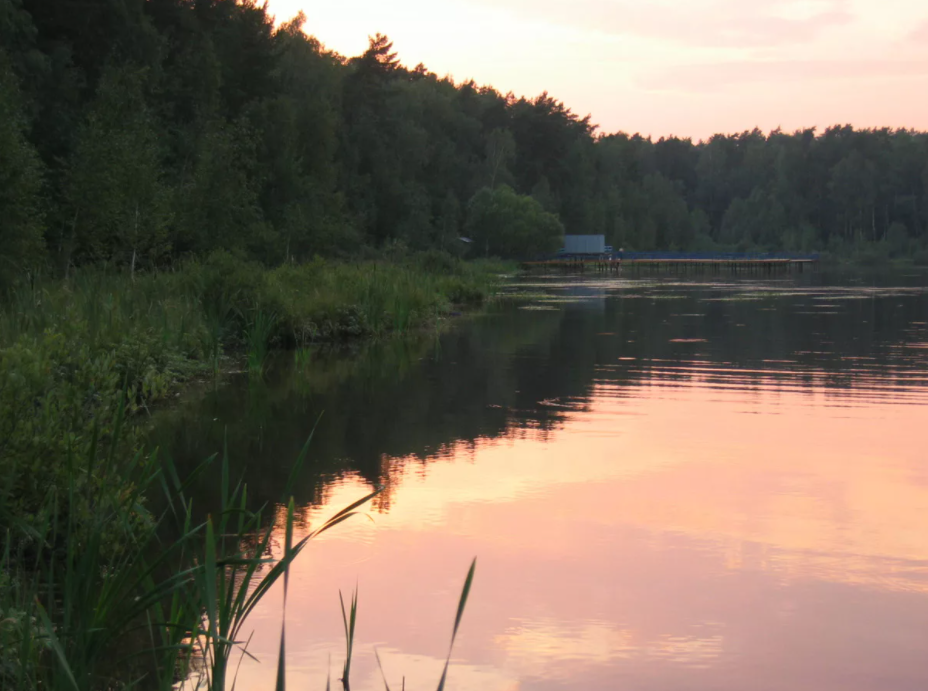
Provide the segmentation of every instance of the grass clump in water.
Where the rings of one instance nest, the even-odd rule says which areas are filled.
[[[271,345],[271,339],[273,335],[276,323],[276,315],[267,313],[259,309],[255,313],[253,319],[249,321],[245,331],[245,339],[247,351],[248,368],[251,375],[263,375]]]

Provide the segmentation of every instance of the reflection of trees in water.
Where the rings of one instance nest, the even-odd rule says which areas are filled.
[[[164,415],[153,437],[180,462],[195,461],[221,449],[225,429],[233,472],[245,476],[255,500],[275,501],[295,457],[318,420],[303,481],[296,489],[298,504],[324,502],[332,478],[354,472],[369,482],[386,485],[376,507],[387,510],[393,481],[407,464],[436,462],[445,447],[509,435],[549,433],[561,424],[566,414],[589,405],[595,383],[631,388],[656,377],[678,380],[724,378],[739,369],[737,385],[761,390],[772,377],[788,379],[792,386],[849,388],[866,376],[896,377],[925,362],[925,351],[897,347],[916,333],[911,323],[928,320],[928,298],[924,295],[873,296],[838,301],[830,314],[817,313],[815,295],[772,294],[752,300],[731,299],[731,289],[675,291],[671,300],[660,288],[634,293],[641,297],[600,300],[597,310],[567,303],[561,311],[527,311],[508,304],[442,335],[372,344],[352,354],[317,354],[300,370],[283,357],[265,385],[249,385],[246,379],[233,381],[202,400]],[[216,491],[206,479],[199,490],[206,505]],[[702,365],[692,371],[680,366],[695,362]]]
[[[542,428],[555,424],[562,416],[554,411],[529,409],[518,400],[518,373],[508,365],[527,344],[545,341],[559,326],[560,314],[529,315],[517,312],[479,317],[438,338],[432,335],[417,339],[394,339],[365,347],[354,353],[317,354],[304,369],[293,368],[283,356],[270,373],[266,385],[252,385],[244,378],[225,383],[218,391],[162,415],[153,434],[153,441],[169,451],[181,465],[189,465],[222,449],[225,434],[233,476],[244,474],[255,501],[276,501],[292,464],[315,425],[315,429],[303,482],[295,489],[299,503],[324,501],[326,487],[333,477],[353,471],[372,483],[390,479],[383,466],[384,458],[426,459],[449,442],[500,436],[515,425],[513,409],[522,418],[530,416]],[[217,492],[207,477],[199,485],[200,501],[208,505]]]

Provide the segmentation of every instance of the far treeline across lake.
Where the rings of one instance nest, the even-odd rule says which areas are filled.
[[[928,135],[908,130],[833,128],[717,135],[706,141],[600,132],[590,116],[580,117],[547,92],[531,99],[437,76],[422,65],[403,67],[388,37],[376,35],[363,55],[351,59],[325,50],[302,15],[279,25],[264,5],[253,1],[124,0],[79,3],[43,0],[0,0],[0,216],[3,220],[0,269],[7,280],[21,270],[48,265],[65,274],[69,267],[97,261],[138,270],[165,266],[221,248],[270,264],[315,256],[350,257],[394,243],[410,248],[520,258],[556,251],[562,234],[604,234],[607,244],[629,250],[821,252],[860,259],[908,258],[928,264]]]

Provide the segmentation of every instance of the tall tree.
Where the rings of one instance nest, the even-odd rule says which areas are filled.
[[[500,93],[492,87],[435,75],[425,66],[403,67],[389,37],[374,34],[363,54],[346,60],[306,33],[305,16],[277,23],[262,0],[0,0],[0,44],[6,49],[0,175],[4,176],[3,204],[21,203],[17,225],[32,242],[0,249],[7,256],[38,256],[36,237],[43,227],[45,244],[62,265],[99,260],[144,267],[225,248],[268,263],[299,261],[314,254],[349,256],[365,247],[456,248],[457,233],[483,232],[487,247],[516,256],[541,244],[521,219],[511,230],[474,218],[528,218],[551,229],[549,214],[571,233],[604,233],[614,246],[630,249],[797,249],[928,258],[928,134],[909,130],[856,129],[848,125],[766,134],[757,129],[700,140],[599,132],[592,122],[546,92],[532,98]]]
[[[67,171],[66,198],[71,224],[71,235],[63,249],[66,261],[104,260],[127,266],[133,273],[138,265],[153,266],[170,251],[169,226],[171,219],[170,191],[164,179],[159,134],[143,95],[145,72],[122,68],[111,68],[104,73],[94,102],[76,136],[75,146]]]
[[[489,187],[494,188],[498,182],[503,183],[508,182],[511,176],[507,167],[516,155],[516,145],[511,133],[508,129],[496,128],[489,133],[486,143],[486,154],[485,163]]]
[[[23,111],[19,89],[6,53],[0,48],[0,284],[7,282],[19,272],[35,266],[43,255],[43,218],[41,197],[42,187],[42,168],[38,155],[26,138],[27,123]]]

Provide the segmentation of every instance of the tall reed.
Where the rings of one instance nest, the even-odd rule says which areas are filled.
[[[248,368],[250,375],[260,375],[264,373],[277,320],[276,315],[257,309],[246,327],[245,334]]]
[[[434,323],[457,301],[479,300],[488,293],[497,267],[470,265],[442,257],[436,266],[416,262],[345,264],[318,262],[269,270],[222,253],[167,273],[138,274],[132,282],[124,275],[99,269],[76,271],[64,282],[30,276],[0,296],[0,689],[89,689],[110,684],[110,671],[156,680],[158,688],[172,686],[175,668],[200,660],[208,688],[224,684],[230,656],[242,651],[241,623],[306,543],[288,544],[279,562],[267,561],[271,522],[266,510],[250,510],[245,486],[229,486],[227,462],[222,458],[224,490],[221,511],[199,519],[173,466],[156,452],[140,452],[141,428],[126,420],[176,389],[179,382],[211,369],[216,373],[225,348],[245,345],[249,371],[263,373],[271,347],[387,335]],[[154,515],[147,506],[160,495],[167,508]]]
[[[476,567],[476,558],[474,558],[468,571],[459,600],[449,648],[443,670],[437,686],[437,691],[444,691],[454,645],[472,585]],[[386,691],[391,691],[385,674],[379,653],[375,648],[375,658],[383,680]],[[356,592],[353,599],[352,616],[356,607]],[[348,647],[350,659],[351,643]],[[347,684],[344,691],[349,691]],[[346,670],[348,667],[348,661],[346,661]]]
[[[247,485],[231,482],[227,455],[223,454],[220,470],[221,501],[219,511],[197,521],[192,501],[185,496],[187,484],[214,462],[210,458],[182,483],[171,463],[154,452],[120,459],[118,443],[102,448],[96,434],[84,459],[68,458],[74,473],[97,478],[95,482],[50,489],[39,521],[26,525],[11,519],[8,503],[0,504],[0,516],[9,527],[3,537],[1,581],[11,581],[0,596],[0,688],[22,690],[38,688],[87,691],[119,681],[123,683],[147,677],[151,685],[162,690],[173,686],[178,669],[184,677],[190,659],[202,660],[196,683],[209,689],[226,690],[231,661],[246,648],[240,633],[247,617],[311,540],[353,515],[376,491],[348,506],[295,544],[288,538],[283,554],[274,560],[268,556],[275,527],[267,508],[249,509]],[[161,488],[166,508],[156,517],[144,509],[145,496]],[[308,440],[290,474],[284,493],[289,493],[309,448]],[[294,508],[290,499],[285,522],[286,535],[293,536]],[[125,417],[125,405],[118,412],[114,437],[118,440]],[[85,516],[61,509],[83,505],[94,507]]]
[[[290,566],[310,541],[348,519],[380,492],[379,488],[346,507],[298,541],[293,541],[296,509],[292,497],[286,503],[283,552],[275,558],[268,556],[277,531],[271,507],[249,508],[248,486],[232,481],[227,453],[219,460],[219,510],[199,520],[186,488],[203,472],[214,472],[215,458],[207,459],[183,482],[172,463],[156,451],[120,459],[116,443],[104,449],[96,436],[84,459],[68,458],[75,471],[99,478],[101,482],[49,490],[42,522],[27,526],[13,522],[4,537],[0,581],[0,687],[14,691],[42,688],[57,691],[92,691],[99,688],[141,684],[160,691],[180,687],[221,691],[234,688],[237,666],[248,653],[244,627],[248,617],[276,583],[283,577],[285,613]],[[342,599],[347,645],[342,680],[344,691],[348,691],[359,601],[355,590],[348,611]],[[286,689],[286,617],[281,626],[276,689]],[[308,454],[309,438],[292,468],[282,495],[287,497]],[[84,519],[60,509],[62,505],[79,506],[78,492],[95,508]],[[144,509],[145,497],[160,489],[165,507],[155,516]],[[458,607],[452,638],[453,646],[473,576],[472,564]],[[124,406],[117,414],[116,439],[125,420]],[[451,648],[439,688],[443,689]],[[8,517],[6,505],[0,505],[0,516]],[[101,481],[106,478],[119,481],[114,486]]]

